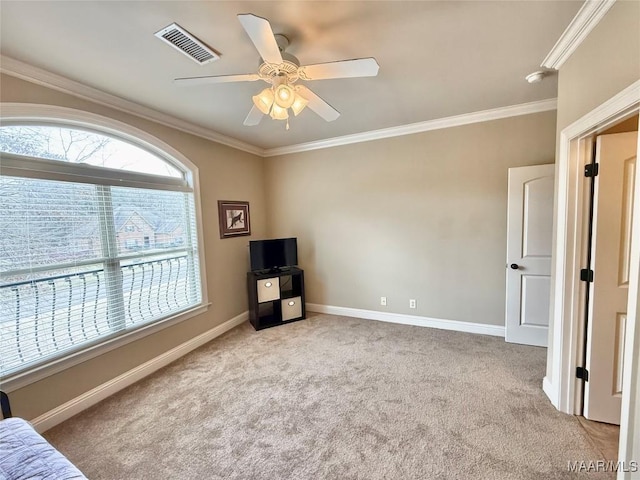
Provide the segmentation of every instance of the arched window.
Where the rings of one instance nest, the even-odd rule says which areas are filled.
[[[7,376],[179,314],[202,304],[197,230],[192,172],[168,156],[162,156],[114,134],[72,125],[20,123],[8,124],[4,120],[0,135],[0,376]]]

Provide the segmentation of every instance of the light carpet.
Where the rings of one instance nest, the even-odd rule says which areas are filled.
[[[247,322],[150,376],[47,432],[45,436],[91,479],[491,479],[529,479],[604,478],[608,476],[568,472],[568,462],[602,459],[575,417],[556,412],[542,391],[546,349],[509,344],[500,338],[327,315],[312,315],[307,320],[255,332]]]

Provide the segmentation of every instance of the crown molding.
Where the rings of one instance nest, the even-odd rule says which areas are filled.
[[[264,155],[264,149],[218,133],[211,130],[177,118],[131,101],[102,91],[97,89],[6,56],[0,54],[0,72],[86,100],[130,114],[191,134],[243,151],[260,156]]]
[[[616,0],[586,0],[581,8],[561,36],[542,63],[541,66],[545,68],[558,70],[578,47],[614,4]]]
[[[0,55],[0,72],[86,100],[133,115],[243,151],[262,157],[268,157],[320,149],[405,135],[530,114],[553,110],[557,109],[557,98],[498,108],[393,127],[305,143],[267,149],[252,145],[169,115],[94,88],[6,56]]]
[[[268,157],[320,149],[363,142],[448,128],[523,115],[555,110],[557,109],[557,98],[533,102],[481,111],[394,127],[338,137],[329,139],[282,147],[266,149],[263,156]]]

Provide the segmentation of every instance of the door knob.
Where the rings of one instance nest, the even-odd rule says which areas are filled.
[[[513,262],[510,266],[511,269],[515,270],[519,269],[519,265],[514,263]]]

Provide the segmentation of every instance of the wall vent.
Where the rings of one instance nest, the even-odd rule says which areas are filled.
[[[198,39],[175,23],[170,25],[155,33],[155,36],[162,40],[186,55],[199,64],[203,65],[219,59],[219,55]]]

